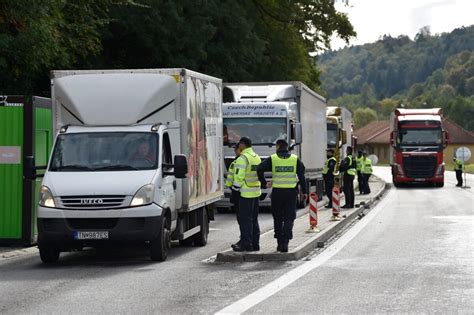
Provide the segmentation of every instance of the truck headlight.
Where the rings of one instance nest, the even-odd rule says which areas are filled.
[[[135,193],[135,194],[131,202],[130,206],[141,206],[151,204],[153,200],[154,196],[154,185],[152,184],[148,184],[143,186]]]
[[[52,194],[50,190],[47,186],[41,186],[40,191],[39,205],[45,207],[54,208],[56,207],[54,199]]]
[[[401,165],[395,163],[394,166],[395,164],[397,174],[402,175],[400,176],[405,176],[403,169]]]
[[[445,167],[444,163],[442,164],[440,164],[437,169],[436,174],[436,175],[440,175],[444,174]]]

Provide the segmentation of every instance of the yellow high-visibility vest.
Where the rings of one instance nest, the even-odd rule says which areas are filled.
[[[271,154],[272,166],[272,187],[277,188],[295,188],[298,182],[297,175],[297,155],[292,154],[287,158],[281,158],[276,154]]]

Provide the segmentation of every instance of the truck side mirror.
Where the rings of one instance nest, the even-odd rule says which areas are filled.
[[[35,160],[34,156],[26,156],[24,162],[24,177],[29,180],[35,180],[36,178],[35,164]]]
[[[341,142],[341,146],[345,144],[347,144],[347,132],[344,130],[340,130],[340,136]]]
[[[449,142],[449,133],[445,130],[443,130],[443,140],[444,138],[443,144],[443,148],[446,148],[448,146]]]
[[[297,145],[301,144],[302,142],[302,124],[300,123],[294,123],[294,144]]]
[[[188,172],[188,168],[187,159],[185,155],[175,155],[174,158],[174,176],[177,178],[186,178],[186,176]]]
[[[390,144],[393,148],[395,145],[395,140],[394,142],[395,137],[395,133],[393,130],[390,134]]]

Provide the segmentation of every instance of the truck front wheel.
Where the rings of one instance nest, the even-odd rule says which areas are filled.
[[[39,252],[42,262],[47,264],[50,263],[54,263],[58,261],[60,255],[60,251],[57,247],[50,245],[39,245]]]
[[[152,261],[165,261],[167,258],[170,245],[170,231],[167,225],[166,217],[162,217],[159,234],[157,238],[150,242],[150,257]]]

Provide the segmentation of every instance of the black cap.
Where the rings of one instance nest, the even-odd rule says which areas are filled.
[[[245,144],[248,148],[249,147],[252,145],[251,139],[247,137],[241,137],[238,144],[243,143],[241,144]]]
[[[279,139],[276,141],[276,145],[280,145],[278,146],[284,145],[288,146],[288,142],[284,139]]]
[[[358,154],[362,154],[361,155],[364,153],[361,149],[360,151],[359,149]]]
[[[326,151],[329,152],[334,153],[334,149],[330,148],[327,148]]]

